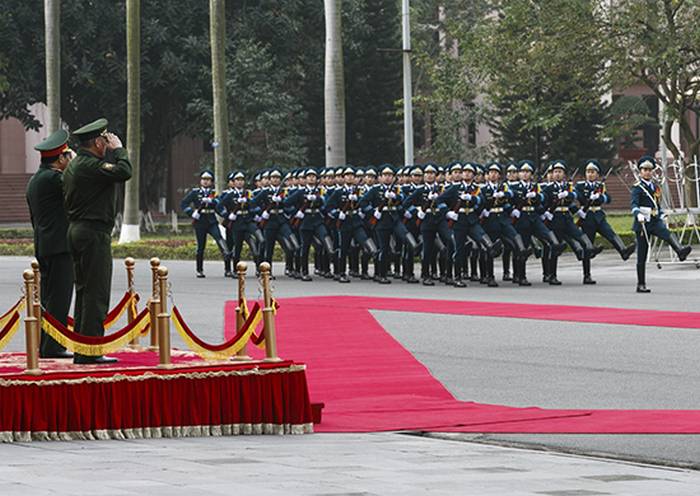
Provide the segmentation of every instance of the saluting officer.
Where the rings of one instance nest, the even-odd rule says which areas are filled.
[[[661,208],[661,189],[653,180],[653,172],[656,167],[656,163],[653,157],[646,156],[639,158],[638,165],[640,180],[633,186],[631,200],[632,213],[634,217],[633,230],[636,234],[637,246],[637,293],[649,293],[650,289],[646,288],[645,273],[645,266],[650,242],[650,236],[656,236],[667,242],[677,254],[680,261],[684,261],[692,250],[692,246],[685,246],[681,245],[675,235],[669,231],[664,222],[666,215]]]
[[[75,155],[67,144],[69,133],[59,129],[33,148],[41,153],[41,166],[28,183],[26,194],[34,235],[34,250],[40,271],[40,284],[41,306],[61,323],[66,326],[73,290],[73,268],[67,242],[68,221],[64,207],[62,173]],[[42,330],[41,334],[40,353],[41,358],[73,358],[73,354],[68,351]]]
[[[596,236],[599,232],[617,250],[623,260],[627,260],[635,250],[635,244],[625,246],[622,240],[614,231],[607,221],[606,214],[602,206],[611,202],[611,197],[606,188],[605,182],[600,179],[600,164],[595,160],[589,160],[585,167],[586,180],[576,182],[575,189],[579,206],[576,214],[580,219],[578,223],[583,231],[594,245]],[[591,275],[590,259],[583,259],[584,284],[596,284]]]
[[[225,265],[225,276],[228,264],[226,263],[230,255],[219,229],[219,225],[215,214],[218,202],[215,189],[213,188],[214,174],[209,170],[205,170],[200,173],[200,186],[191,190],[181,201],[180,206],[184,213],[191,217],[197,243],[196,256],[196,278],[205,278],[203,266],[207,235],[211,235],[215,241],[222,255]]]
[[[126,150],[117,136],[106,131],[108,120],[101,118],[78,129],[73,134],[80,140],[80,149],[63,174],[65,207],[69,223],[68,232],[68,242],[73,262],[76,294],[74,318],[76,332],[86,336],[99,337],[104,335],[104,321],[109,310],[112,269],[111,236],[116,212],[117,185],[131,179],[132,167]],[[80,364],[93,364],[114,363],[118,359],[104,356],[96,357],[75,354],[74,362]]]

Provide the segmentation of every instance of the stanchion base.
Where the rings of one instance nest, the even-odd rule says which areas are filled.
[[[272,357],[270,358],[266,358],[262,361],[266,362],[271,363],[281,362],[283,361],[281,358],[277,357]]]
[[[159,364],[158,363],[157,368],[162,369],[170,369],[174,368],[174,364],[170,363],[168,364]]]
[[[252,359],[253,358],[248,355],[236,355],[230,358],[233,361],[251,361]]]
[[[37,376],[42,375],[42,373],[43,373],[41,369],[25,369],[24,372],[24,374],[28,375]]]

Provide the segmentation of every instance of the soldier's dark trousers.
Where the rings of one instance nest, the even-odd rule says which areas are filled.
[[[268,223],[265,227],[263,232],[265,241],[264,244],[265,246],[263,260],[272,263],[275,244],[278,241],[287,255],[291,254],[292,256],[295,248],[291,242],[292,233],[291,229],[287,223],[279,223],[275,222],[275,224]]]
[[[194,227],[197,245],[196,256],[196,271],[203,271],[204,254],[206,245],[206,239],[207,235],[211,235],[214,239],[225,261],[228,258],[229,254],[224,240],[219,229],[219,225],[216,223],[211,223],[207,225],[199,225],[195,224]]]
[[[63,253],[45,257],[38,257],[41,277],[40,289],[41,295],[41,304],[44,309],[64,325],[66,325],[72,297],[74,280],[72,259],[69,253]],[[41,357],[53,355],[66,350],[46,333],[41,331],[40,353]]]
[[[646,230],[646,235],[640,225],[638,228],[636,222],[634,227],[637,244],[637,262],[638,284],[646,284],[645,279],[645,273],[646,261],[648,256],[649,244],[651,236],[655,236],[668,243],[677,253],[681,247],[678,241],[668,229],[662,220],[654,218],[645,224]]]
[[[254,224],[250,223],[244,226],[226,229],[226,244],[227,250],[230,256],[225,259],[225,265],[226,271],[230,271],[233,266],[234,271],[236,266],[240,260],[244,241],[248,244],[254,262],[257,266],[259,262],[260,248],[257,243],[256,234],[256,228]]]
[[[338,229],[337,232],[336,250],[338,254],[335,266],[335,275],[342,275],[346,273],[347,261],[353,248],[351,245],[353,240],[354,240],[358,248],[365,245],[368,239],[367,235],[362,227],[358,226],[353,228],[346,228]]]
[[[424,279],[437,275],[431,272],[431,262],[435,256],[436,238],[438,235],[446,249],[446,262],[445,273],[448,279],[452,279],[452,263],[454,258],[455,248],[455,241],[451,231],[445,221],[438,224],[424,222],[421,226],[421,233],[423,238],[422,271],[421,277]]]
[[[310,229],[301,229],[300,232],[302,240],[301,255],[301,273],[304,275],[308,275],[309,261],[309,254],[311,246],[314,241],[314,235],[322,244],[329,235],[325,225],[321,223]]]
[[[75,332],[87,336],[100,337],[104,335],[104,328],[103,324],[109,309],[112,273],[111,230],[96,229],[96,223],[90,222],[76,222],[69,225],[68,234],[68,242],[73,262],[73,267],[75,282],[75,295],[74,328]]]

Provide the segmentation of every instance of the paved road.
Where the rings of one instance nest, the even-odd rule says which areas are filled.
[[[439,322],[453,343],[449,350],[439,349],[425,339],[417,323],[425,323],[426,315],[375,311],[376,318],[429,368],[460,399],[515,405],[587,408],[700,408],[698,396],[699,376],[694,360],[700,347],[700,334],[696,331],[625,326],[525,321],[482,317],[430,316],[430,323]],[[539,271],[536,262],[529,266],[533,288],[519,288],[505,282],[500,288],[489,289],[478,285],[462,289],[438,286],[431,288],[400,283],[384,286],[358,281],[344,285],[325,280],[303,283],[280,277],[275,281],[276,295],[282,297],[338,294],[387,296],[485,301],[566,304],[687,311],[700,311],[700,272],[691,266],[666,266],[661,270],[649,267],[648,285],[654,290],[649,296],[634,293],[634,262],[623,263],[613,255],[601,255],[594,262],[593,275],[599,281],[597,286],[581,286],[580,266],[568,255],[561,264],[560,277],[565,283],[560,288],[537,283]],[[479,437],[468,435],[461,440],[511,444],[666,463],[682,466],[700,466],[700,436],[643,436],[487,435]],[[222,302],[234,297],[235,283],[222,277],[222,264],[211,262],[206,263],[207,279],[195,279],[193,262],[168,261],[175,300],[191,326],[205,338],[215,340],[222,336]],[[7,306],[19,292],[21,271],[30,260],[16,257],[0,258],[0,307]],[[136,286],[146,294],[150,278],[147,261],[138,261]],[[115,267],[114,301],[125,289],[122,261],[117,261]],[[256,297],[255,280],[249,277],[249,297]],[[23,349],[22,341],[15,341],[10,349]]]

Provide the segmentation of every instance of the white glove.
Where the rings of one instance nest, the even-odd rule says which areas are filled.
[[[590,200],[593,201],[597,200],[601,195],[598,193],[594,193],[590,195]]]
[[[277,195],[273,195],[271,198],[272,202],[279,203],[281,201],[281,197]]]
[[[396,198],[396,194],[392,191],[386,191],[384,195],[386,199],[394,199]]]
[[[521,212],[517,209],[513,209],[511,213],[511,216],[517,219],[520,218],[521,214]]]
[[[231,221],[235,221],[237,217],[238,216],[234,213],[230,213],[228,216],[228,219]]]
[[[526,196],[528,199],[531,199],[536,197],[537,193],[533,191],[531,191],[527,193]]]
[[[587,214],[583,209],[579,209],[576,213],[581,219],[585,219],[587,215]]]
[[[198,211],[194,211],[191,216],[194,220],[199,220],[201,216],[201,215]]]
[[[468,193],[461,193],[460,195],[460,199],[464,201],[468,202],[472,199],[472,195]]]
[[[295,217],[295,218],[299,219],[303,219],[305,215],[303,211],[300,210],[296,212]]]
[[[263,213],[261,215],[262,219],[267,220],[271,217],[270,216],[269,212],[265,211],[263,211]]]
[[[563,199],[567,197],[569,193],[567,192],[569,191],[562,191],[557,194],[558,199]]]
[[[359,211],[358,214],[359,215],[361,219],[365,219],[366,217],[366,216],[363,212]]]
[[[209,197],[205,197],[201,199],[201,202],[207,204],[211,204],[213,200]]]
[[[485,210],[482,211],[480,215],[481,218],[485,218],[489,217],[490,213],[490,211],[485,209]]]
[[[432,192],[428,194],[428,198],[429,200],[433,200],[438,197],[438,194],[434,192]]]
[[[375,210],[373,214],[373,215],[375,219],[380,220],[382,216],[382,212],[380,210],[376,209]]]
[[[494,198],[503,198],[505,195],[506,194],[502,191],[498,191],[493,194]]]
[[[404,216],[406,219],[410,219],[412,216],[411,212],[407,210],[407,211],[404,212]]]
[[[423,219],[426,217],[426,213],[421,209],[418,209],[417,212],[417,217],[422,220]]]
[[[347,216],[344,212],[340,211],[338,214],[338,219],[342,221],[343,220],[345,220]]]
[[[641,223],[643,223],[645,222],[645,218],[644,214],[640,213],[638,213],[637,216],[637,221]]]
[[[317,197],[316,196],[315,194],[309,194],[305,196],[308,201],[315,201]]]
[[[554,215],[550,212],[548,211],[544,213],[545,220],[546,219],[551,221],[554,217]]]
[[[350,201],[356,201],[358,200],[358,196],[355,194],[351,194],[347,196]]]
[[[262,218],[260,215],[255,215],[254,218],[254,222],[258,223],[259,222],[263,219]]]
[[[237,200],[238,203],[243,204],[247,203],[247,201],[248,201],[246,197],[239,197]]]
[[[458,213],[453,211],[449,211],[446,213],[446,217],[451,220],[456,221],[458,220]]]

